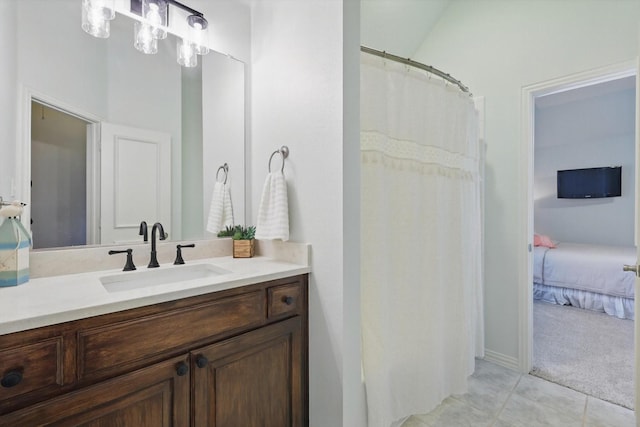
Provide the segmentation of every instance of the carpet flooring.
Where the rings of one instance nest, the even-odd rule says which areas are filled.
[[[534,343],[533,368],[531,374],[584,393],[631,409],[634,408],[634,321],[624,320],[605,314],[568,306],[563,306],[534,301],[533,326]]]

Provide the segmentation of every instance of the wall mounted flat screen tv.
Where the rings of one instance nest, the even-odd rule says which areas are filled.
[[[621,166],[605,167],[567,170],[561,170],[557,171],[557,198],[579,199],[588,198],[596,198],[617,197],[621,196]]]

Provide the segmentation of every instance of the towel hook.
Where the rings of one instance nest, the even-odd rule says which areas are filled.
[[[278,150],[274,151],[271,155],[269,159],[268,168],[269,173],[271,173],[271,162],[274,155],[279,153],[281,155],[282,159],[282,163],[281,172],[283,172],[285,163],[285,159],[288,157],[289,153],[289,149],[287,146],[283,146]]]
[[[223,184],[226,184],[227,182],[228,172],[229,168],[227,163],[224,163],[224,165],[220,166],[217,171],[216,176],[216,182],[220,182],[218,179],[220,171],[223,170],[224,172],[224,180]]]

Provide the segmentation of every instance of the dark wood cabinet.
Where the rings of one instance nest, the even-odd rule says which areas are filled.
[[[0,426],[103,426],[288,427],[308,427],[308,352],[307,275],[302,275],[109,314],[22,332],[0,336],[0,373],[4,382],[0,387]]]
[[[191,355],[194,366],[194,427],[266,427],[303,426],[302,400],[303,392],[303,365],[300,356],[302,345],[302,326],[300,317],[295,317],[201,349]]]
[[[0,419],[0,426],[87,426],[96,427],[119,426],[154,427],[188,427],[190,406],[190,382],[188,371],[186,376],[177,370],[181,363],[186,365],[187,356],[168,360],[97,384],[74,391],[9,414]]]

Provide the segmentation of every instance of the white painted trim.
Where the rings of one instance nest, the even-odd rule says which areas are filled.
[[[26,203],[21,219],[23,224],[27,230],[31,230],[30,222],[31,218],[30,210],[31,205],[31,102],[34,100],[50,107],[88,122],[97,123],[102,122],[101,118],[53,97],[38,92],[24,85],[19,85],[18,90],[18,104],[17,133],[16,138],[17,142],[16,151],[16,176],[15,183],[17,190],[16,198]]]
[[[518,235],[519,248],[518,257],[518,269],[519,349],[517,366],[521,372],[528,372],[532,369],[533,357],[533,331],[532,327],[533,295],[532,255],[530,251],[533,235],[533,168],[534,146],[534,101],[536,97],[552,94],[626,77],[637,75],[638,71],[637,61],[632,60],[537,83],[523,87],[521,94],[522,109],[521,124],[521,137],[519,167],[519,188],[518,215],[520,225]]]
[[[640,241],[640,218],[639,214],[640,196],[639,198],[640,188],[640,173],[639,169],[640,161],[640,57],[636,59],[636,66],[639,73],[636,74],[635,133],[635,187],[636,191],[635,200],[635,219],[634,223],[635,227],[634,238],[634,242],[636,246],[636,268],[640,263],[640,248],[638,244]],[[635,394],[635,408],[640,408],[640,358],[638,357],[640,346],[640,326],[636,320],[634,320],[634,349],[635,369],[634,378],[635,386],[634,390]],[[634,289],[635,295],[640,295],[640,277],[636,274]],[[634,313],[640,313],[640,298],[634,298]],[[640,419],[636,419],[637,424]],[[640,38],[640,30],[639,32],[639,40]]]
[[[522,90],[522,102],[521,137],[524,143],[520,145],[519,162],[518,168],[520,172],[519,181],[518,221],[520,231],[518,235],[518,281],[519,285],[518,302],[519,321],[518,326],[519,347],[518,352],[518,367],[521,372],[528,373],[532,367],[533,352],[532,345],[532,297],[533,289],[531,265],[531,250],[533,230],[533,149],[534,89],[525,86]]]
[[[476,349],[474,349],[476,356],[479,356],[479,349],[482,349],[482,355],[486,355],[486,349],[484,351],[486,330],[484,322],[484,310],[485,302],[484,298],[486,281],[485,278],[485,187],[486,177],[485,173],[486,153],[487,147],[485,139],[485,118],[486,104],[484,96],[478,96],[473,98],[474,103],[477,113],[477,132],[478,145],[479,177],[478,190],[480,194],[479,206],[480,210],[480,267],[480,291],[477,296],[483,300],[478,302],[483,309],[477,322],[481,322],[480,327],[476,326],[476,331],[478,335],[483,335],[476,339]]]
[[[16,152],[16,169],[15,186],[17,191],[15,195],[16,199],[23,201],[27,204],[24,208],[21,219],[27,230],[30,230],[31,188],[31,101],[32,98],[31,90],[24,86],[20,85],[18,89],[18,102],[17,132],[16,137],[17,141]]]
[[[519,371],[519,364],[518,359],[511,356],[505,355],[485,348],[485,355],[484,360],[488,361],[512,370]]]
[[[86,244],[91,245],[100,243],[100,217],[101,207],[100,203],[101,199],[100,173],[101,169],[100,164],[100,123],[92,123],[87,126],[87,137],[86,141],[87,153],[86,165],[87,163],[86,184],[87,191],[86,200]]]

